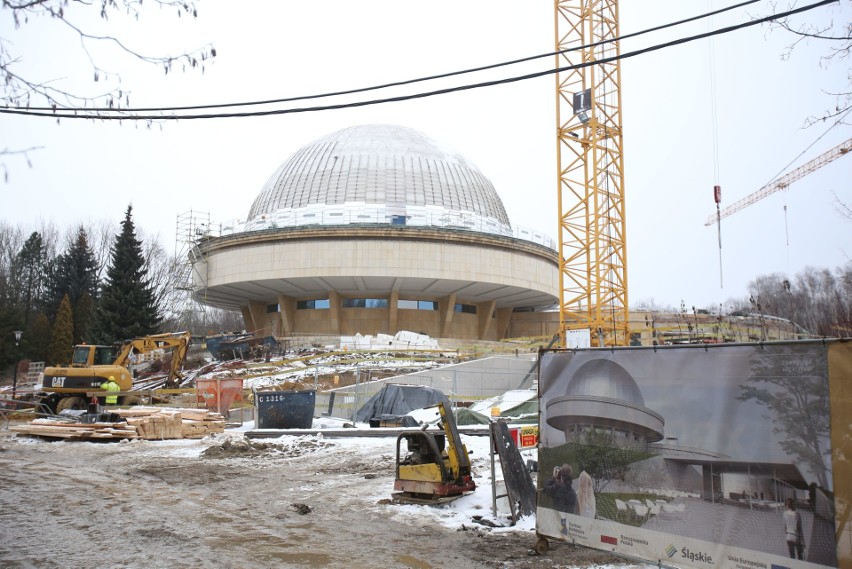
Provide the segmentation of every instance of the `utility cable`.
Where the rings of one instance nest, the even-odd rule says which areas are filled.
[[[794,158],[777,173],[764,187],[767,186],[780,177],[789,167],[795,163],[818,142],[832,130],[840,124],[852,110],[852,107],[838,116],[834,123],[830,126],[819,136],[798,155]],[[786,200],[786,189],[784,193],[785,197],[783,208],[785,233],[785,240],[788,272],[790,272],[790,248],[788,218],[788,210]]]
[[[717,218],[717,230],[719,261],[720,288],[724,289],[723,278],[723,264],[721,230],[721,212],[720,208],[721,196],[721,190],[719,160],[718,127],[718,120],[716,86],[716,75],[714,39],[710,37],[709,42],[710,70],[710,90],[711,106],[712,134],[714,177],[714,201],[716,202]],[[712,31],[713,21],[712,16],[708,22],[709,27]],[[711,9],[713,0],[707,0]]]
[[[334,97],[355,94],[441,79],[504,67],[580,50],[593,48],[604,44],[632,38],[699,20],[756,3],[762,0],[747,0],[740,3],[707,13],[645,29],[616,38],[611,38],[585,45],[548,53],[526,57],[488,65],[423,77],[398,81],[372,86],[319,94],[246,102],[187,106],[124,108],[109,107],[105,108],[95,107],[80,109],[73,107],[57,107],[9,106],[4,108],[37,111],[75,110],[110,113],[127,112],[155,112],[201,110],[275,104]]]
[[[795,163],[818,142],[834,128],[841,124],[848,114],[852,111],[852,107],[851,107],[838,116],[837,120],[799,154],[780,170],[765,186],[767,186],[781,176],[783,172]]]
[[[257,117],[345,109],[412,100],[487,87],[518,82],[638,56],[713,36],[725,34],[814,9],[819,7],[838,2],[840,0],[821,0],[821,1],[788,11],[713,31],[689,36],[597,61],[589,61],[578,64],[517,76],[411,94],[347,103],[245,112],[205,114],[171,115],[112,115],[92,114],[84,109],[76,109],[68,113],[50,112],[37,112],[8,108],[0,108],[0,114],[8,114],[59,119],[114,120],[143,121],[182,120]],[[112,112],[127,112],[118,110]]]

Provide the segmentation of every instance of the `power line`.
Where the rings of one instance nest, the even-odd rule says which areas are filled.
[[[5,114],[62,119],[149,121],[211,119],[226,118],[241,118],[313,112],[354,108],[418,99],[481,88],[513,83],[637,56],[694,41],[739,30],[807,11],[839,1],[840,0],[822,0],[815,3],[777,14],[708,32],[685,37],[616,56],[548,70],[495,80],[481,82],[417,93],[369,100],[318,106],[226,113],[173,115],[99,114],[99,110],[76,109],[65,113],[53,111],[45,112],[12,108],[0,108],[0,113]],[[132,111],[117,109],[110,109],[110,113],[126,113]],[[296,98],[300,100],[332,95],[326,95]],[[242,106],[248,103],[242,104],[230,104],[226,106]],[[374,90],[381,87],[364,88],[364,90]],[[423,81],[427,79],[420,79],[409,82]]]
[[[327,93],[256,101],[202,105],[165,107],[118,108],[114,107],[104,108],[93,107],[81,109],[74,107],[53,107],[9,106],[5,108],[32,111],[80,110],[91,113],[126,113],[198,110],[265,105],[326,98],[360,93],[424,82],[499,68],[571,52],[595,47],[609,43],[631,38],[677,26],[756,3],[762,0],[747,0],[740,3],[714,11],[624,35],[619,38],[610,38],[594,43],[554,52],[526,57],[494,64],[434,75],[371,86]]]

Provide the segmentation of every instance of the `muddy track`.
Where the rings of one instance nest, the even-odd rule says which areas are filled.
[[[391,446],[364,454],[340,453],[335,442],[306,438],[284,444],[248,442],[221,438],[201,441],[141,441],[124,443],[53,442],[4,436],[0,438],[0,566],[8,568],[130,567],[151,568],[344,567],[348,569],[471,567],[543,567],[578,566],[619,561],[602,553],[554,543],[548,556],[528,556],[535,538],[532,532],[496,532],[472,522],[454,530],[440,526],[431,516],[420,517],[387,502],[393,485],[393,457]]]

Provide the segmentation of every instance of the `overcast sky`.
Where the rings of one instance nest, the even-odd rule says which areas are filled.
[[[622,80],[629,298],[631,304],[653,300],[657,305],[710,307],[746,294],[746,285],[757,275],[778,272],[794,275],[807,266],[835,268],[851,260],[852,222],[838,212],[836,199],[852,205],[852,159],[844,157],[722,222],[723,288],[721,284],[716,229],[703,223],[715,209],[712,193],[717,168],[725,206],[761,188],[793,161],[792,168],[814,158],[850,137],[850,128],[826,123],[803,129],[806,119],[834,107],[836,99],[825,93],[848,90],[848,59],[820,66],[829,46],[820,42],[800,43],[786,62],[781,56],[794,37],[764,25],[716,37],[713,41],[703,40],[622,61]],[[466,156],[494,183],[513,224],[536,227],[558,236],[554,78],[549,76],[523,82],[379,106],[263,117],[169,122],[155,126],[0,116],[0,148],[44,147],[31,153],[32,167],[9,157],[9,181],[3,185],[2,220],[35,228],[41,219],[66,227],[88,221],[112,220],[117,227],[129,202],[133,204],[136,226],[174,251],[177,217],[191,210],[208,214],[214,223],[245,217],[265,181],[286,158],[309,142],[344,127],[368,123],[391,123],[415,128]],[[127,45],[150,54],[176,53],[213,42],[219,55],[203,72],[165,73],[93,45],[90,51],[102,66],[121,73],[121,87],[130,91],[130,106],[170,106],[249,101],[321,93],[435,74],[550,52],[554,45],[553,3],[545,0],[437,1],[429,3],[387,0],[365,2],[267,1],[244,3],[198,2],[198,19],[180,18],[147,4],[137,24],[126,24],[114,17],[107,28],[96,17],[96,9],[70,6],[70,13],[98,33],[120,34]],[[93,93],[105,90],[103,82],[97,83],[76,38],[55,21],[39,19],[14,30],[9,10],[0,9],[0,36],[8,41],[8,50],[21,55],[20,73]],[[621,0],[621,33],[626,34],[723,7],[720,1]],[[730,13],[622,43],[622,52],[746,21],[770,13],[770,2],[764,1]],[[552,58],[487,73],[341,99],[349,101],[420,91],[553,68]],[[818,8],[794,20],[819,24],[852,20],[850,1]],[[715,85],[717,113],[712,113],[711,76]],[[718,134],[718,161],[714,161],[713,130]]]

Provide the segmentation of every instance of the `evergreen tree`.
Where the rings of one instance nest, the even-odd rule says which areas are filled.
[[[19,356],[23,354],[20,346],[16,347],[14,333],[15,330],[23,330],[19,314],[13,309],[0,306],[0,372],[6,372],[7,367],[11,375],[11,366],[17,362]]]
[[[46,272],[46,256],[42,238],[38,232],[33,232],[16,255],[12,268],[13,288],[16,295],[16,305],[22,316],[25,325],[29,324],[33,316],[42,309],[45,299],[45,291],[47,283]]]
[[[54,304],[54,310],[58,309],[59,304],[65,293],[69,296],[74,317],[74,343],[85,341],[89,338],[95,312],[95,300],[97,296],[97,277],[98,265],[89,243],[87,233],[81,226],[78,230],[76,239],[66,252],[56,259],[52,285]]]
[[[47,365],[66,364],[70,363],[73,349],[73,317],[71,304],[67,293],[63,298],[51,331],[51,340],[48,348]]]
[[[92,334],[96,313],[95,302],[88,293],[84,293],[73,307],[73,314],[74,326],[73,335],[75,344],[83,343],[87,343]]]
[[[26,339],[25,352],[26,356],[33,361],[48,362],[51,328],[48,317],[43,313],[39,313],[34,317],[33,321],[24,333],[24,339]]]
[[[122,226],[121,233],[117,235],[110,254],[110,264],[107,271],[106,282],[101,291],[98,301],[98,337],[100,342],[109,343],[129,338],[146,335],[157,332],[161,321],[160,311],[156,301],[155,291],[148,277],[141,241],[136,236],[134,224],[132,220],[132,206],[128,206]]]

